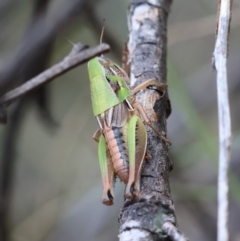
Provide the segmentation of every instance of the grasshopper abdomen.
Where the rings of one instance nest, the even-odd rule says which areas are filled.
[[[104,128],[103,129],[103,134],[105,138],[108,150],[109,150],[114,169],[116,173],[120,180],[124,182],[125,184],[128,182],[129,172],[128,151],[126,147],[126,139],[124,139],[123,128],[125,127],[106,127]]]

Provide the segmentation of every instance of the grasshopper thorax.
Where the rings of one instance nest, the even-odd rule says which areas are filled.
[[[96,116],[103,113],[107,110],[119,104],[131,96],[131,92],[129,86],[129,79],[125,71],[112,61],[110,59],[100,56],[102,57],[96,57],[92,59],[88,62],[88,68],[90,83],[92,102],[94,115]]]

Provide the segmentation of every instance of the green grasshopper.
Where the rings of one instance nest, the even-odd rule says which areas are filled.
[[[140,103],[135,100],[135,93],[151,85],[157,86],[157,88],[166,88],[165,84],[158,83],[155,79],[151,79],[133,89],[130,88],[130,81],[128,76],[125,71],[111,60],[102,56],[91,59],[88,63],[88,69],[90,84],[93,112],[98,122],[100,129],[96,131],[93,137],[98,143],[98,154],[102,176],[103,188],[102,202],[106,205],[113,205],[113,185],[116,175],[126,184],[125,197],[132,200],[138,196],[140,191],[140,177],[143,161],[145,157],[147,144],[147,133],[143,121],[155,131],[162,140],[170,144],[153,126]]]

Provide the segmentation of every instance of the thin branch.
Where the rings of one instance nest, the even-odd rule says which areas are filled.
[[[16,158],[17,141],[19,136],[20,127],[23,120],[22,116],[24,111],[24,106],[27,99],[23,98],[14,105],[12,111],[9,122],[5,129],[3,145],[3,150],[1,155],[1,159],[0,191],[1,196],[0,203],[0,240],[4,241],[8,241],[10,239],[9,234],[10,227],[8,222],[9,218],[10,207],[12,195],[12,183],[14,179],[14,170]]]
[[[110,48],[109,45],[105,44],[101,44],[101,45],[91,48],[83,50],[82,51],[78,53],[72,52],[60,62],[57,64],[46,70],[37,76],[31,79],[25,83],[18,87],[4,94],[0,100],[0,106],[7,106],[13,102],[13,101],[22,96],[26,94],[40,86],[48,82],[78,65],[84,63],[90,59],[103,53],[104,53],[108,52]],[[86,47],[80,44],[82,46],[79,48],[84,48]]]
[[[44,71],[48,65],[49,59],[50,59],[56,35],[52,35],[52,37],[47,39],[47,41],[41,45],[31,61],[26,61],[21,70],[20,74],[16,77],[15,81],[14,88],[20,85]],[[30,94],[28,101],[24,101],[26,105],[30,99],[35,102],[37,109],[39,112],[40,116],[45,123],[52,126],[57,125],[51,113],[49,102],[50,97],[49,86],[45,85]],[[32,32],[36,27],[44,29],[47,24],[47,16],[50,0],[35,0],[33,6],[32,13],[32,17],[29,23],[24,37],[22,42],[29,41],[28,38],[32,38]],[[14,79],[11,79],[11,82],[14,81]]]
[[[216,70],[217,74],[217,84],[218,106],[219,132],[219,162],[218,185],[218,226],[217,241],[229,241],[229,232],[228,228],[229,218],[229,207],[228,194],[229,190],[228,171],[230,159],[231,151],[231,124],[229,104],[228,95],[227,72],[227,66],[228,44],[229,33],[231,16],[231,10],[232,0],[219,0],[219,16],[217,28],[215,47],[213,55],[213,65]]]
[[[5,65],[0,66],[0,95],[4,94],[7,91],[16,83],[16,78],[20,75],[23,64],[26,65],[34,59],[41,49],[45,47],[46,43],[48,43],[50,39],[54,38],[59,31],[72,19],[81,12],[83,7],[87,0],[71,0],[73,1],[66,2],[64,6],[53,14],[50,22],[46,25],[46,17],[38,19],[33,26],[21,43],[18,48],[17,53],[13,55],[11,59],[5,59],[2,61]]]

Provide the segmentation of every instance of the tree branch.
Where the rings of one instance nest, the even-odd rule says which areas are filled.
[[[133,240],[185,240],[177,229],[177,225],[173,202],[171,198],[169,179],[169,173],[172,167],[168,154],[168,148],[167,144],[158,139],[154,131],[148,128],[148,140],[147,153],[152,159],[143,166],[141,182],[141,191],[138,200],[130,202],[126,200],[118,221],[120,225],[119,234],[120,241]],[[130,56],[131,70],[131,85],[137,85],[149,79],[154,78],[161,82],[166,83],[166,60],[167,18],[171,6],[172,0],[131,0],[128,13],[129,37],[128,47]],[[146,89],[137,94],[137,99],[143,106],[154,125],[164,136],[166,132],[166,119],[170,113],[170,104],[167,93],[160,98],[159,93],[153,90]],[[153,107],[156,112],[153,111]]]
[[[218,236],[217,241],[229,241],[229,232],[228,228],[229,216],[228,218],[229,207],[228,194],[229,190],[228,171],[231,153],[231,122],[229,104],[228,95],[227,72],[228,39],[229,35],[231,15],[231,10],[232,0],[220,0],[218,8],[219,17],[217,26],[215,47],[213,55],[213,65],[217,72],[217,84],[218,106],[219,132],[219,162],[218,185]]]
[[[83,50],[77,54],[75,49],[66,57],[59,63],[46,70],[37,76],[31,79],[25,83],[18,87],[6,93],[0,100],[0,107],[5,107],[11,104],[15,100],[20,97],[26,94],[40,86],[52,80],[58,76],[64,73],[80,64],[85,62],[92,58],[101,54],[109,51],[110,47],[106,44],[101,44],[101,45],[91,48]],[[79,44],[77,48],[78,48],[77,52],[81,49],[86,48],[86,46]],[[1,122],[6,122],[6,120],[2,119]]]
[[[19,46],[19,48],[17,52],[10,60],[6,59],[2,61],[5,64],[0,66],[0,95],[2,95],[14,86],[17,77],[21,74],[22,66],[26,66],[33,61],[36,55],[38,55],[41,50],[59,31],[61,29],[74,17],[81,12],[82,8],[87,1],[88,0],[71,0],[73,1],[66,2],[65,5],[52,16],[52,20],[46,25],[45,22],[46,18],[45,16],[37,18],[37,21],[34,21],[34,24]],[[45,4],[42,4],[43,9]]]

